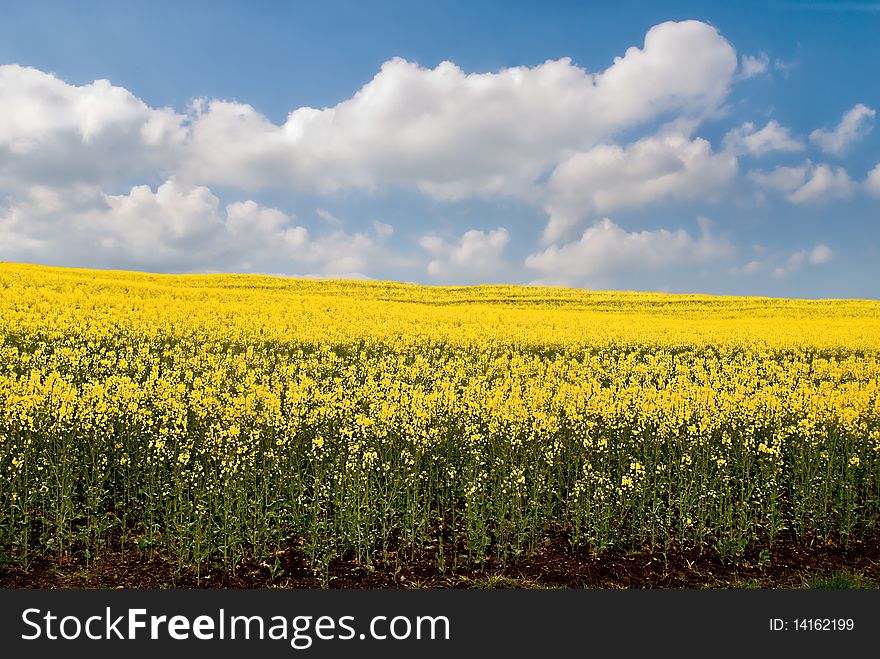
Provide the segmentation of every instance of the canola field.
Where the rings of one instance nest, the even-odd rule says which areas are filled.
[[[693,549],[723,557],[771,544],[784,533],[806,543],[842,543],[880,533],[880,302],[668,295],[502,286],[439,288],[388,283],[304,280],[238,275],[173,276],[0,264],[0,560],[25,566],[36,557],[62,561],[73,553],[95,556],[110,547],[162,557],[187,570],[259,562],[274,567],[282,550],[297,547],[317,574],[338,559],[394,563],[428,550],[441,568],[467,562],[515,560],[554,536],[596,551],[642,546],[659,551]]]

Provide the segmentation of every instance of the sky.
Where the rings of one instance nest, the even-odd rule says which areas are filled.
[[[3,2],[0,26],[0,261],[161,272],[249,272],[291,276],[363,278],[443,285],[506,283],[696,293],[827,298],[880,298],[880,133],[875,127],[880,99],[876,38],[880,31],[880,2],[541,2],[472,0],[431,2],[33,2]]]

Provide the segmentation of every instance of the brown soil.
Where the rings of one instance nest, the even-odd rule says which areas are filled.
[[[856,575],[871,587],[880,584],[880,539],[850,543],[845,547],[828,544],[809,546],[789,540],[778,541],[765,552],[753,551],[729,561],[691,551],[659,553],[645,550],[634,552],[603,552],[599,557],[586,550],[572,549],[562,538],[548,541],[540,551],[503,565],[494,561],[438,570],[436,556],[426,553],[398,566],[378,564],[369,567],[353,562],[334,562],[323,576],[310,571],[301,552],[295,548],[282,553],[274,576],[268,566],[244,565],[232,572],[215,568],[197,572],[154,557],[147,559],[135,552],[107,552],[90,563],[81,557],[62,561],[42,559],[33,560],[26,571],[13,565],[0,569],[0,588],[324,588],[560,588],[791,588],[806,587],[815,579],[841,573]]]

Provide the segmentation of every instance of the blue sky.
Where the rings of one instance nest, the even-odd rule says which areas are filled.
[[[5,3],[0,32],[0,260],[174,272],[260,272],[289,275],[364,277],[434,284],[537,283],[601,288],[812,297],[880,297],[880,134],[875,128],[880,92],[876,71],[880,3],[628,2],[482,2],[303,3],[299,2],[73,3]]]

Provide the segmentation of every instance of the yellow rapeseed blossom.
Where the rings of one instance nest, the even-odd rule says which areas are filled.
[[[144,547],[160,546],[183,563],[263,561],[288,544],[304,547],[314,565],[349,555],[361,560],[427,545],[441,522],[473,558],[536,547],[545,534],[562,530],[576,543],[596,547],[652,544],[739,552],[743,542],[761,542],[782,529],[847,539],[876,529],[880,514],[880,303],[874,301],[796,300],[501,286],[442,288],[379,282],[320,281],[237,275],[157,275],[0,264],[0,553],[25,558],[51,536],[61,545],[132,536]]]

